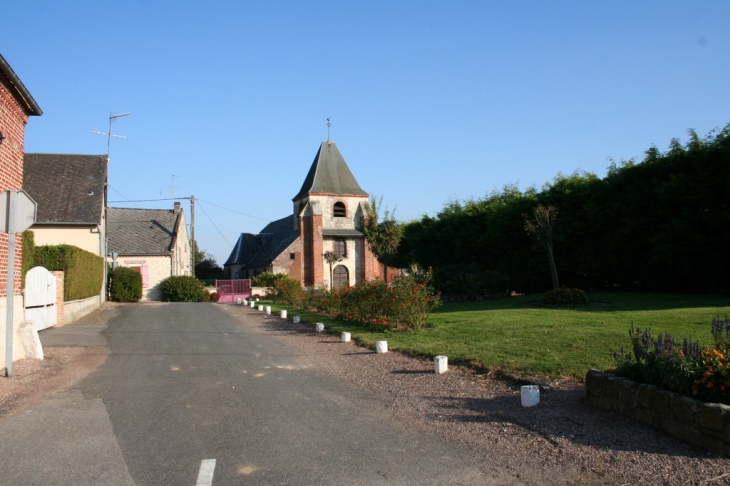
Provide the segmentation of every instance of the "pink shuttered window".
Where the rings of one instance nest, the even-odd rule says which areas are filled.
[[[143,288],[147,288],[149,283],[149,267],[147,264],[143,264],[141,267],[142,282]]]

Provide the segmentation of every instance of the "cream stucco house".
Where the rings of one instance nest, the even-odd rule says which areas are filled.
[[[171,276],[193,275],[191,268],[191,247],[186,225],[184,213],[179,202],[175,202],[173,210],[118,208],[108,208],[108,242],[109,252],[119,253],[116,261],[118,265],[134,269],[142,274],[143,288],[143,300],[160,300],[161,296],[159,286],[160,282]]]

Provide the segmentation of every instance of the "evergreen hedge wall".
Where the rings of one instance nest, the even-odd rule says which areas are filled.
[[[51,271],[64,271],[64,300],[69,301],[87,298],[100,294],[102,287],[104,268],[104,262],[103,258],[71,245],[57,245],[53,246],[35,246],[33,266],[42,266]]]
[[[402,266],[415,262],[424,268],[431,266],[436,270],[453,265],[471,265],[501,274],[509,281],[510,289],[522,292],[543,292],[551,287],[547,253],[525,233],[523,216],[538,204],[559,206],[559,223],[555,245],[555,257],[561,284],[584,289],[614,288],[666,292],[730,292],[730,130],[729,126],[702,139],[689,130],[689,141],[684,145],[674,138],[666,154],[651,146],[642,162],[629,161],[611,165],[604,179],[588,172],[559,177],[539,190],[532,188],[522,191],[510,185],[481,199],[449,203],[435,217],[425,216],[420,220],[406,224],[399,255]]]

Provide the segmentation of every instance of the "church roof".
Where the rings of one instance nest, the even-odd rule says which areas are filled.
[[[298,194],[294,198],[294,202],[311,194],[353,195],[368,196],[366,192],[361,189],[334,142],[327,141],[322,143],[316,155],[305,180]]]
[[[241,265],[245,268],[254,268],[267,266],[287,248],[298,236],[298,232],[293,229],[293,214],[284,218],[270,223],[257,234],[249,233],[242,233],[239,238],[224,266],[233,265]]]

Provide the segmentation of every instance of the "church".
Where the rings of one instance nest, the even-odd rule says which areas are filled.
[[[301,188],[293,199],[293,214],[270,223],[257,234],[249,233],[241,234],[224,266],[231,279],[251,278],[265,271],[286,274],[308,287],[338,288],[377,278],[390,281],[396,269],[387,269],[377,261],[362,233],[362,218],[368,217],[368,194],[362,190],[334,142],[328,141],[322,142]],[[325,252],[333,252],[341,259],[331,267],[324,259]]]

